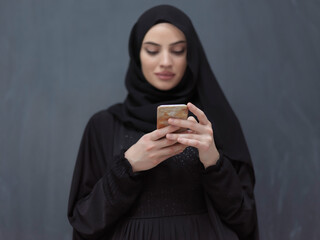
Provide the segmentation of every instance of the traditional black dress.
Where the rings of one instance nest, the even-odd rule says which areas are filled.
[[[134,26],[130,36],[129,50],[131,59],[126,78],[126,84],[128,95],[124,103],[115,105],[94,115],[87,124],[81,143],[72,181],[68,210],[68,218],[74,229],[73,240],[96,239],[134,239],[138,240],[147,239],[206,239],[232,240],[237,239],[258,240],[258,231],[255,202],[253,193],[254,181],[254,174],[250,156],[238,121],[223,94],[209,66],[199,40],[189,18],[182,11],[167,5],[162,5],[149,10],[142,15]],[[156,107],[161,104],[180,103],[187,103],[189,100],[204,111],[213,126],[215,142],[220,153],[220,158],[216,164],[205,169],[199,159],[197,148],[189,147],[183,152],[166,160],[154,168],[147,171],[133,173],[130,164],[124,156],[124,152],[144,134],[153,131],[156,125]],[[187,61],[188,65],[185,75],[177,87],[167,91],[161,91],[153,87],[145,80],[140,68],[139,53],[143,37],[150,28],[160,22],[169,22],[179,28],[186,35],[188,51]]]

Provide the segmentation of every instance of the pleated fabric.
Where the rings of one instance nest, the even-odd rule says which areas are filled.
[[[122,222],[116,230],[111,240],[124,240],[122,239],[131,240],[143,239],[162,240],[207,240],[216,239],[215,237],[216,233],[212,230],[214,229],[211,225],[208,213],[200,213],[202,214],[197,214],[180,216],[155,218],[129,218]]]

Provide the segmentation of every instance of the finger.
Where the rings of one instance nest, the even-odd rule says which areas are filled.
[[[200,134],[186,133],[178,134],[172,133],[168,133],[166,136],[167,139],[171,141],[178,141],[179,137],[180,138],[192,139],[200,141],[204,140],[203,136],[199,135]]]
[[[155,141],[162,138],[168,133],[174,132],[175,131],[179,129],[179,127],[170,125],[168,126],[167,126],[163,128],[154,130],[154,131],[150,133],[150,139],[154,141]]]
[[[188,129],[184,129],[184,131],[173,132],[176,133],[183,134],[196,133],[192,130]]]
[[[178,154],[184,151],[184,150],[187,146],[184,145],[179,143],[177,143],[169,147],[164,148],[159,151],[159,156],[162,160],[162,158],[166,159],[173,156]]]
[[[194,121],[192,122],[198,123],[198,122],[193,116],[189,116],[188,119],[190,121]],[[194,131],[189,129],[190,130],[185,131],[188,133],[194,133]],[[183,131],[183,133],[184,133],[184,132]]]
[[[203,142],[195,139],[179,138],[178,137],[177,141],[182,144],[185,145],[194,147],[200,149],[206,149],[210,146],[209,145],[207,142]]]
[[[175,126],[177,126],[181,128],[184,128],[193,130],[193,131],[201,133],[204,132],[203,125],[202,125],[197,122],[192,121],[188,120],[179,119],[173,118],[169,118],[168,121],[169,124]]]
[[[187,120],[195,122],[197,122],[197,121],[193,116],[189,116]]]
[[[193,104],[190,101],[187,105],[189,110],[193,113],[195,114],[198,119],[201,125],[202,124],[206,125],[210,122],[209,121],[206,116],[204,112],[198,108]]]
[[[176,140],[172,140],[165,137],[164,138],[157,140],[155,143],[157,149],[165,148],[166,147],[171,146],[177,143],[177,141]]]

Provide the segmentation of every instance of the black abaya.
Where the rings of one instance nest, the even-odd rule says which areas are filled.
[[[123,150],[136,141],[142,133],[124,126],[107,111],[102,111],[92,117],[87,126],[81,144],[74,173],[68,211],[69,220],[74,229],[73,240],[96,239],[229,239],[258,239],[251,236],[256,228],[255,206],[253,197],[250,195],[251,185],[250,175],[245,164],[240,164],[235,168],[230,161],[222,152],[217,164],[204,170],[198,158],[196,149],[188,148],[181,154],[171,158],[149,171],[138,173],[133,173],[130,163],[123,157]],[[122,133],[120,136],[114,133]]]

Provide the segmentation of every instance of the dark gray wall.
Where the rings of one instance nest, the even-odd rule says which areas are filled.
[[[320,221],[320,111],[320,2],[315,0],[301,1],[296,0],[220,1],[197,1],[191,0],[169,1],[137,1],[33,0],[0,0],[0,198],[0,239],[15,240],[71,239],[71,230],[66,217],[68,193],[79,142],[86,122],[93,113],[123,99],[126,93],[123,81],[128,62],[127,45],[129,32],[135,20],[146,9],[159,3],[171,3],[183,9],[192,19],[205,48],[212,67],[219,81],[242,124],[253,159],[256,172],[256,193],[261,239],[320,239],[320,230],[318,226]]]

